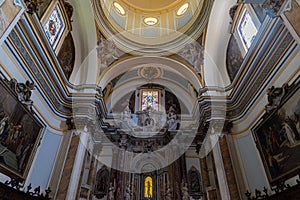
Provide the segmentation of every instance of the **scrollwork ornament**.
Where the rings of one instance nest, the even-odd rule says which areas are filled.
[[[273,110],[277,108],[279,108],[278,107],[282,101],[282,100],[287,93],[289,89],[289,86],[286,84],[282,84],[284,85],[280,88],[276,88],[273,86],[270,88],[269,88],[267,93],[268,97],[268,105],[266,107],[266,112],[269,113]]]
[[[10,87],[17,95],[19,101],[27,107],[27,109],[33,112],[32,108],[33,102],[30,98],[31,98],[32,90],[36,89],[35,88],[35,85],[32,81],[31,83],[28,79],[25,83],[18,83],[17,80],[13,78],[9,81],[7,81]]]
[[[24,0],[24,2],[27,8],[27,13],[31,14],[31,15],[36,12],[38,11],[39,7],[39,5],[43,3],[43,0]]]

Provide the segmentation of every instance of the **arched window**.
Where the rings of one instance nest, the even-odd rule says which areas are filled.
[[[151,198],[153,195],[153,181],[152,177],[148,176],[144,179],[144,197],[147,198]]]
[[[146,110],[146,109],[151,107],[151,109],[158,111],[159,111],[159,90],[155,90],[153,89],[149,90],[145,89],[146,90],[142,90],[142,94],[141,105],[142,110]]]

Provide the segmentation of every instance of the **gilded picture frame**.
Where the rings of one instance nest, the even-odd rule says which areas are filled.
[[[8,81],[0,78],[0,172],[10,177],[25,180],[28,174],[43,132],[45,127],[33,112],[31,108],[32,102],[31,100],[22,98],[21,94],[31,93],[31,91],[24,89],[25,84],[14,81]],[[19,94],[15,91],[20,91],[20,88],[25,90]],[[30,105],[25,104],[29,102]]]
[[[273,185],[286,180],[298,174],[300,169],[300,158],[299,154],[300,150],[300,96],[300,85],[299,82],[290,86],[285,85],[281,88],[277,88],[273,87],[269,89],[268,96],[269,103],[266,107],[266,113],[252,131],[253,131],[255,141],[261,157],[270,184]]]

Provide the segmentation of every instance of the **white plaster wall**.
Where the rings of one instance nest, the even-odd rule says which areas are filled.
[[[96,47],[97,43],[97,39],[95,26],[92,8],[89,0],[75,0],[70,2],[74,8],[72,27],[72,34],[75,46],[75,61],[73,73],[72,73],[70,78],[70,82],[76,84],[76,85],[80,84],[89,83],[95,84],[98,70],[97,55]]]
[[[252,135],[249,133],[246,134],[237,138],[236,137],[236,141],[238,149],[242,163],[242,169],[244,170],[249,189],[252,193],[253,192],[257,189],[262,190],[264,186],[265,187],[269,187],[269,184],[267,179],[259,153],[255,145]],[[241,191],[241,193],[245,193],[247,191]]]
[[[229,10],[232,6],[236,4],[236,0],[215,0],[209,20],[205,43],[204,66],[204,78],[207,86],[226,86],[230,84],[230,81],[228,76],[225,62],[226,60],[226,53],[228,41],[230,36],[229,32],[230,28],[230,22],[231,20],[229,14]]]
[[[14,78],[20,82],[25,82],[26,80],[25,74],[21,72],[20,71],[19,67],[17,65],[15,60],[11,59],[10,55],[6,53],[7,50],[5,46],[3,44],[0,49],[0,63],[1,67],[0,68],[1,72],[3,72],[6,76],[7,74],[7,78]]]
[[[33,188],[35,188],[39,186],[41,186],[41,191],[44,191],[48,186],[52,173],[53,168],[56,160],[56,158],[62,138],[62,134],[52,130],[48,129],[47,129],[44,134],[39,147],[38,148],[37,152],[28,176],[25,183],[26,186],[30,184],[31,183]]]

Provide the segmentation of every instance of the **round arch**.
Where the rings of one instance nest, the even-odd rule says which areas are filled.
[[[101,75],[99,77],[97,82],[100,87],[105,88],[106,85],[112,80],[116,77],[133,69],[139,68],[144,65],[147,64],[155,66],[158,65],[163,69],[177,73],[179,75],[185,79],[190,81],[193,85],[197,91],[201,88],[203,87],[199,76],[196,71],[192,68],[183,64],[178,61],[169,58],[163,57],[148,56],[144,56],[142,57],[133,57],[117,63],[105,69]]]

